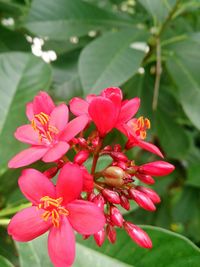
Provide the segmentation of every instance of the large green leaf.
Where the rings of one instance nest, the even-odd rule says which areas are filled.
[[[84,1],[78,0],[56,0],[58,1],[50,0],[34,0],[31,7],[30,12],[27,18],[25,25],[28,30],[37,35],[44,37],[48,37],[55,40],[66,40],[72,36],[81,36],[86,35],[89,31],[94,30],[98,30],[105,29],[111,27],[132,27],[132,21],[128,19],[121,18],[105,10],[99,8]]]
[[[97,93],[104,88],[111,86],[118,86],[126,81],[137,72],[138,69],[144,56],[144,51],[139,50],[133,47],[133,42],[143,42],[147,40],[147,33],[136,29],[134,30],[127,30],[118,32],[114,32],[108,33],[104,35],[88,45],[82,51],[79,62],[79,71],[81,79],[85,93]]]
[[[152,238],[154,246],[152,250],[148,250],[138,247],[123,230],[117,231],[117,241],[115,245],[110,244],[106,242],[101,249],[97,247],[92,239],[84,240],[80,237],[78,237],[76,260],[73,266],[76,267],[99,267],[106,266],[113,267],[111,266],[124,267],[147,267],[151,266],[156,267],[175,267],[179,266],[184,267],[197,267],[200,259],[200,251],[193,243],[184,237],[161,228],[147,226],[143,228]],[[20,258],[20,267],[36,267],[51,266],[47,252],[47,239],[45,235],[36,239],[31,242],[25,243],[17,243],[17,246]]]
[[[177,0],[139,0],[139,1],[148,12],[153,18],[155,24],[159,23],[157,22],[162,22],[167,16],[170,11],[173,7],[176,1]]]
[[[151,238],[154,246],[152,250],[148,250],[141,248],[134,244],[130,238],[129,238],[123,230],[118,231],[117,240],[116,244],[112,245],[107,243],[101,248],[97,248],[91,240],[84,241],[80,239],[81,244],[85,244],[91,249],[87,251],[87,256],[81,254],[81,249],[78,248],[77,256],[78,262],[73,266],[78,267],[84,267],[83,262],[87,262],[87,267],[94,266],[110,266],[110,260],[114,258],[114,263],[117,259],[118,266],[126,267],[124,266],[140,267],[147,267],[151,266],[156,267],[175,267],[179,266],[184,267],[197,267],[200,259],[200,252],[198,248],[187,239],[184,237],[169,231],[165,230],[161,228],[147,226],[142,228],[147,231]],[[100,253],[91,254],[94,249]],[[101,261],[102,265],[98,265],[99,261]],[[80,258],[86,259],[81,262]],[[85,246],[83,251],[86,251]]]
[[[0,145],[1,147],[0,152],[1,164],[1,168],[5,166],[10,158],[23,147],[22,144],[14,139],[13,134],[17,126],[26,123],[27,119],[25,117],[25,104],[32,100],[33,96],[40,90],[48,88],[51,78],[51,71],[50,67],[41,60],[37,58],[30,54],[20,53],[14,52],[12,53],[4,53],[0,55],[0,99],[1,103],[0,106]]]
[[[195,35],[181,42],[179,42],[168,47],[170,50],[170,56],[167,61],[167,67],[169,72],[171,76],[175,82],[179,90],[179,94],[178,98],[179,98],[184,110],[186,114],[194,125],[200,130],[199,102],[200,104],[200,77],[199,73],[200,65],[199,40],[200,37],[198,32],[195,39]]]
[[[4,257],[0,255],[0,266],[3,267],[14,267],[14,266],[9,260]]]

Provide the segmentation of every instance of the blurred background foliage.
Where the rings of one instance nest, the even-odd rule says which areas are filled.
[[[126,98],[140,96],[142,105],[139,114],[151,119],[152,126],[147,139],[159,146],[164,153],[167,160],[175,164],[177,170],[169,176],[157,179],[154,189],[160,194],[162,201],[156,213],[150,213],[134,207],[126,216],[133,223],[153,225],[145,228],[153,238],[155,248],[151,253],[137,247],[120,231],[117,244],[113,246],[106,243],[102,249],[91,252],[94,248],[92,241],[83,242],[79,238],[77,248],[77,260],[74,266],[100,266],[173,267],[199,267],[200,257],[197,247],[185,238],[161,228],[167,229],[187,237],[198,246],[200,241],[200,92],[200,0],[81,0],[0,0],[0,210],[0,267],[17,266],[25,267],[50,266],[43,243],[45,238],[25,244],[17,244],[17,250],[6,232],[6,226],[13,213],[27,205],[17,186],[17,180],[22,170],[8,170],[7,161],[24,146],[14,139],[13,134],[17,126],[26,123],[25,112],[25,105],[40,90],[48,90],[56,102],[66,101],[75,96],[85,96],[90,93],[99,93],[104,87],[121,86]],[[138,149],[129,151],[129,156],[138,163],[156,159],[151,155]],[[34,165],[42,169],[42,163]],[[116,133],[110,136],[111,141]]]

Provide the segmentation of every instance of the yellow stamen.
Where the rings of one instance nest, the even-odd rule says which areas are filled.
[[[143,116],[142,116],[140,117],[134,122],[133,123],[133,128],[136,134],[140,136],[139,137],[142,139],[145,139],[147,135],[146,130],[150,129],[151,125],[149,119],[145,118],[145,120]]]
[[[68,210],[61,206],[63,199],[62,197],[55,199],[48,196],[45,196],[40,199],[41,203],[37,206],[39,210],[40,208],[45,209],[45,211],[41,216],[44,221],[48,221],[48,220],[51,216],[52,223],[55,227],[59,227],[60,223],[61,215],[68,216],[69,214]]]

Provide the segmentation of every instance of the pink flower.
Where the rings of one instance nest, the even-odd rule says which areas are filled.
[[[135,146],[138,146],[145,150],[146,150],[159,156],[163,158],[163,154],[161,152],[158,147],[151,143],[144,141],[144,138],[145,140],[147,134],[146,132],[149,128],[150,130],[150,122],[146,117],[144,120],[143,116],[142,116],[137,119],[135,118],[128,121],[127,123],[120,126],[119,129],[120,130],[128,137],[128,141],[126,145],[126,148],[129,149]]]
[[[75,239],[73,229],[79,233],[86,235],[91,235],[101,230],[105,222],[105,219],[102,211],[93,203],[77,199],[80,195],[83,184],[82,172],[79,166],[75,164],[67,163],[61,170],[58,177],[57,185],[55,186],[48,178],[38,171],[33,169],[27,169],[22,172],[22,175],[19,179],[19,185],[22,192],[28,200],[32,201],[32,206],[24,209],[16,214],[12,219],[8,227],[8,232],[14,240],[22,242],[27,242],[41,235],[47,231],[49,231],[48,242],[48,250],[51,260],[56,267],[71,266],[74,260],[75,254]]]
[[[101,136],[103,137],[115,127],[117,128],[128,121],[134,116],[138,109],[140,104],[140,99],[136,97],[130,100],[122,101],[123,95],[121,89],[114,87],[104,89],[98,97],[93,95],[86,99],[86,101],[79,98],[75,98],[71,100],[70,105],[70,109],[72,113],[78,116],[85,114],[88,116],[88,120],[93,120]]]
[[[69,147],[68,141],[69,141],[84,128],[87,123],[87,117],[84,115],[74,119],[68,123],[68,108],[65,104],[61,104],[56,107],[53,102],[50,96],[45,92],[41,92],[34,98],[33,102],[27,104],[26,114],[31,123],[22,126],[18,128],[15,133],[15,137],[20,141],[27,144],[31,145],[31,147],[22,151],[10,160],[8,166],[11,168],[16,168],[28,165],[40,159],[41,159],[45,162],[51,162],[55,161],[59,159],[68,151]]]

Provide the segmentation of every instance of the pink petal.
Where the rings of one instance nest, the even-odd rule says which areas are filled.
[[[39,146],[35,146],[31,147],[22,151],[16,155],[9,161],[8,166],[10,168],[17,168],[21,167],[26,166],[42,158],[44,154],[48,151],[48,149],[47,147]]]
[[[103,214],[103,211],[93,203],[86,201],[80,200],[76,200],[66,206],[69,211],[69,213],[68,218],[73,228],[78,232],[82,234],[90,235],[95,233],[102,229],[105,223],[105,218]]]
[[[55,105],[52,99],[51,98],[46,92],[42,91],[38,94],[38,95],[34,97],[33,104],[33,108],[34,114],[40,114],[38,113],[43,112],[48,115],[52,112],[55,107]]]
[[[79,116],[84,114],[88,114],[88,106],[89,106],[88,102],[80,98],[76,97],[74,97],[70,102],[70,110],[74,115]]]
[[[51,226],[51,222],[49,221],[45,222],[41,217],[42,215],[45,211],[34,206],[32,206],[24,209],[17,213],[11,220],[8,226],[8,234],[11,235],[14,240],[21,242],[26,242],[31,240],[45,233]]]
[[[111,131],[114,126],[116,122],[116,115],[118,111],[112,101],[104,97],[95,97],[97,98],[93,99],[89,106],[89,114],[92,119],[96,125],[99,131],[101,136],[107,135],[106,134],[110,131]]]
[[[83,187],[83,173],[79,166],[76,164],[68,163],[64,165],[64,166],[59,173],[56,187],[57,197],[62,197],[63,199],[63,203],[64,205],[78,198],[79,197]]]
[[[40,203],[40,199],[45,196],[48,196],[54,198],[56,197],[55,187],[54,185],[45,175],[38,171],[34,169],[26,169],[22,171],[22,174],[19,179],[18,182],[20,189],[26,198],[34,204],[36,205]]]
[[[116,111],[116,117],[118,117],[120,112],[121,107],[121,103],[123,96],[121,89],[116,87],[105,88],[101,93],[101,96],[108,98],[110,100],[111,100],[115,107]]]
[[[15,138],[20,141],[28,144],[32,144],[33,145],[38,144],[40,143],[39,136],[37,132],[37,131],[34,130],[30,124],[26,124],[28,125],[25,125],[18,127],[14,135],[15,135]]]
[[[122,105],[120,114],[118,120],[117,124],[127,123],[126,122],[128,121],[135,115],[139,108],[140,104],[140,98],[137,97],[132,99],[128,101],[125,101],[127,102],[123,105]]]
[[[68,150],[70,146],[69,145],[68,143],[61,141],[59,141],[59,142],[55,144],[52,148],[51,147],[43,157],[42,160],[45,162],[53,162],[60,159]]]
[[[162,158],[164,158],[163,154],[161,152],[158,147],[151,143],[150,143],[143,141],[140,140],[138,144],[136,145],[148,151],[161,157]]]
[[[48,239],[48,250],[50,258],[53,263],[55,267],[68,267],[72,265],[74,261],[75,255],[75,237],[71,226],[66,218],[63,218],[63,219],[59,228],[53,227],[51,228]]]
[[[69,122],[61,134],[59,138],[59,139],[67,142],[69,141],[84,129],[87,124],[89,120],[88,116],[86,115],[82,115],[78,117]]]
[[[27,118],[31,121],[33,119],[34,119],[33,104],[34,103],[31,102],[27,103],[26,108],[26,114]]]
[[[50,115],[49,125],[52,126],[53,126],[60,131],[62,131],[65,127],[67,125],[69,112],[68,109],[68,107],[64,104],[62,104],[54,108]]]
[[[86,96],[86,100],[88,103],[92,103],[90,102],[97,96],[94,94],[90,94]]]

